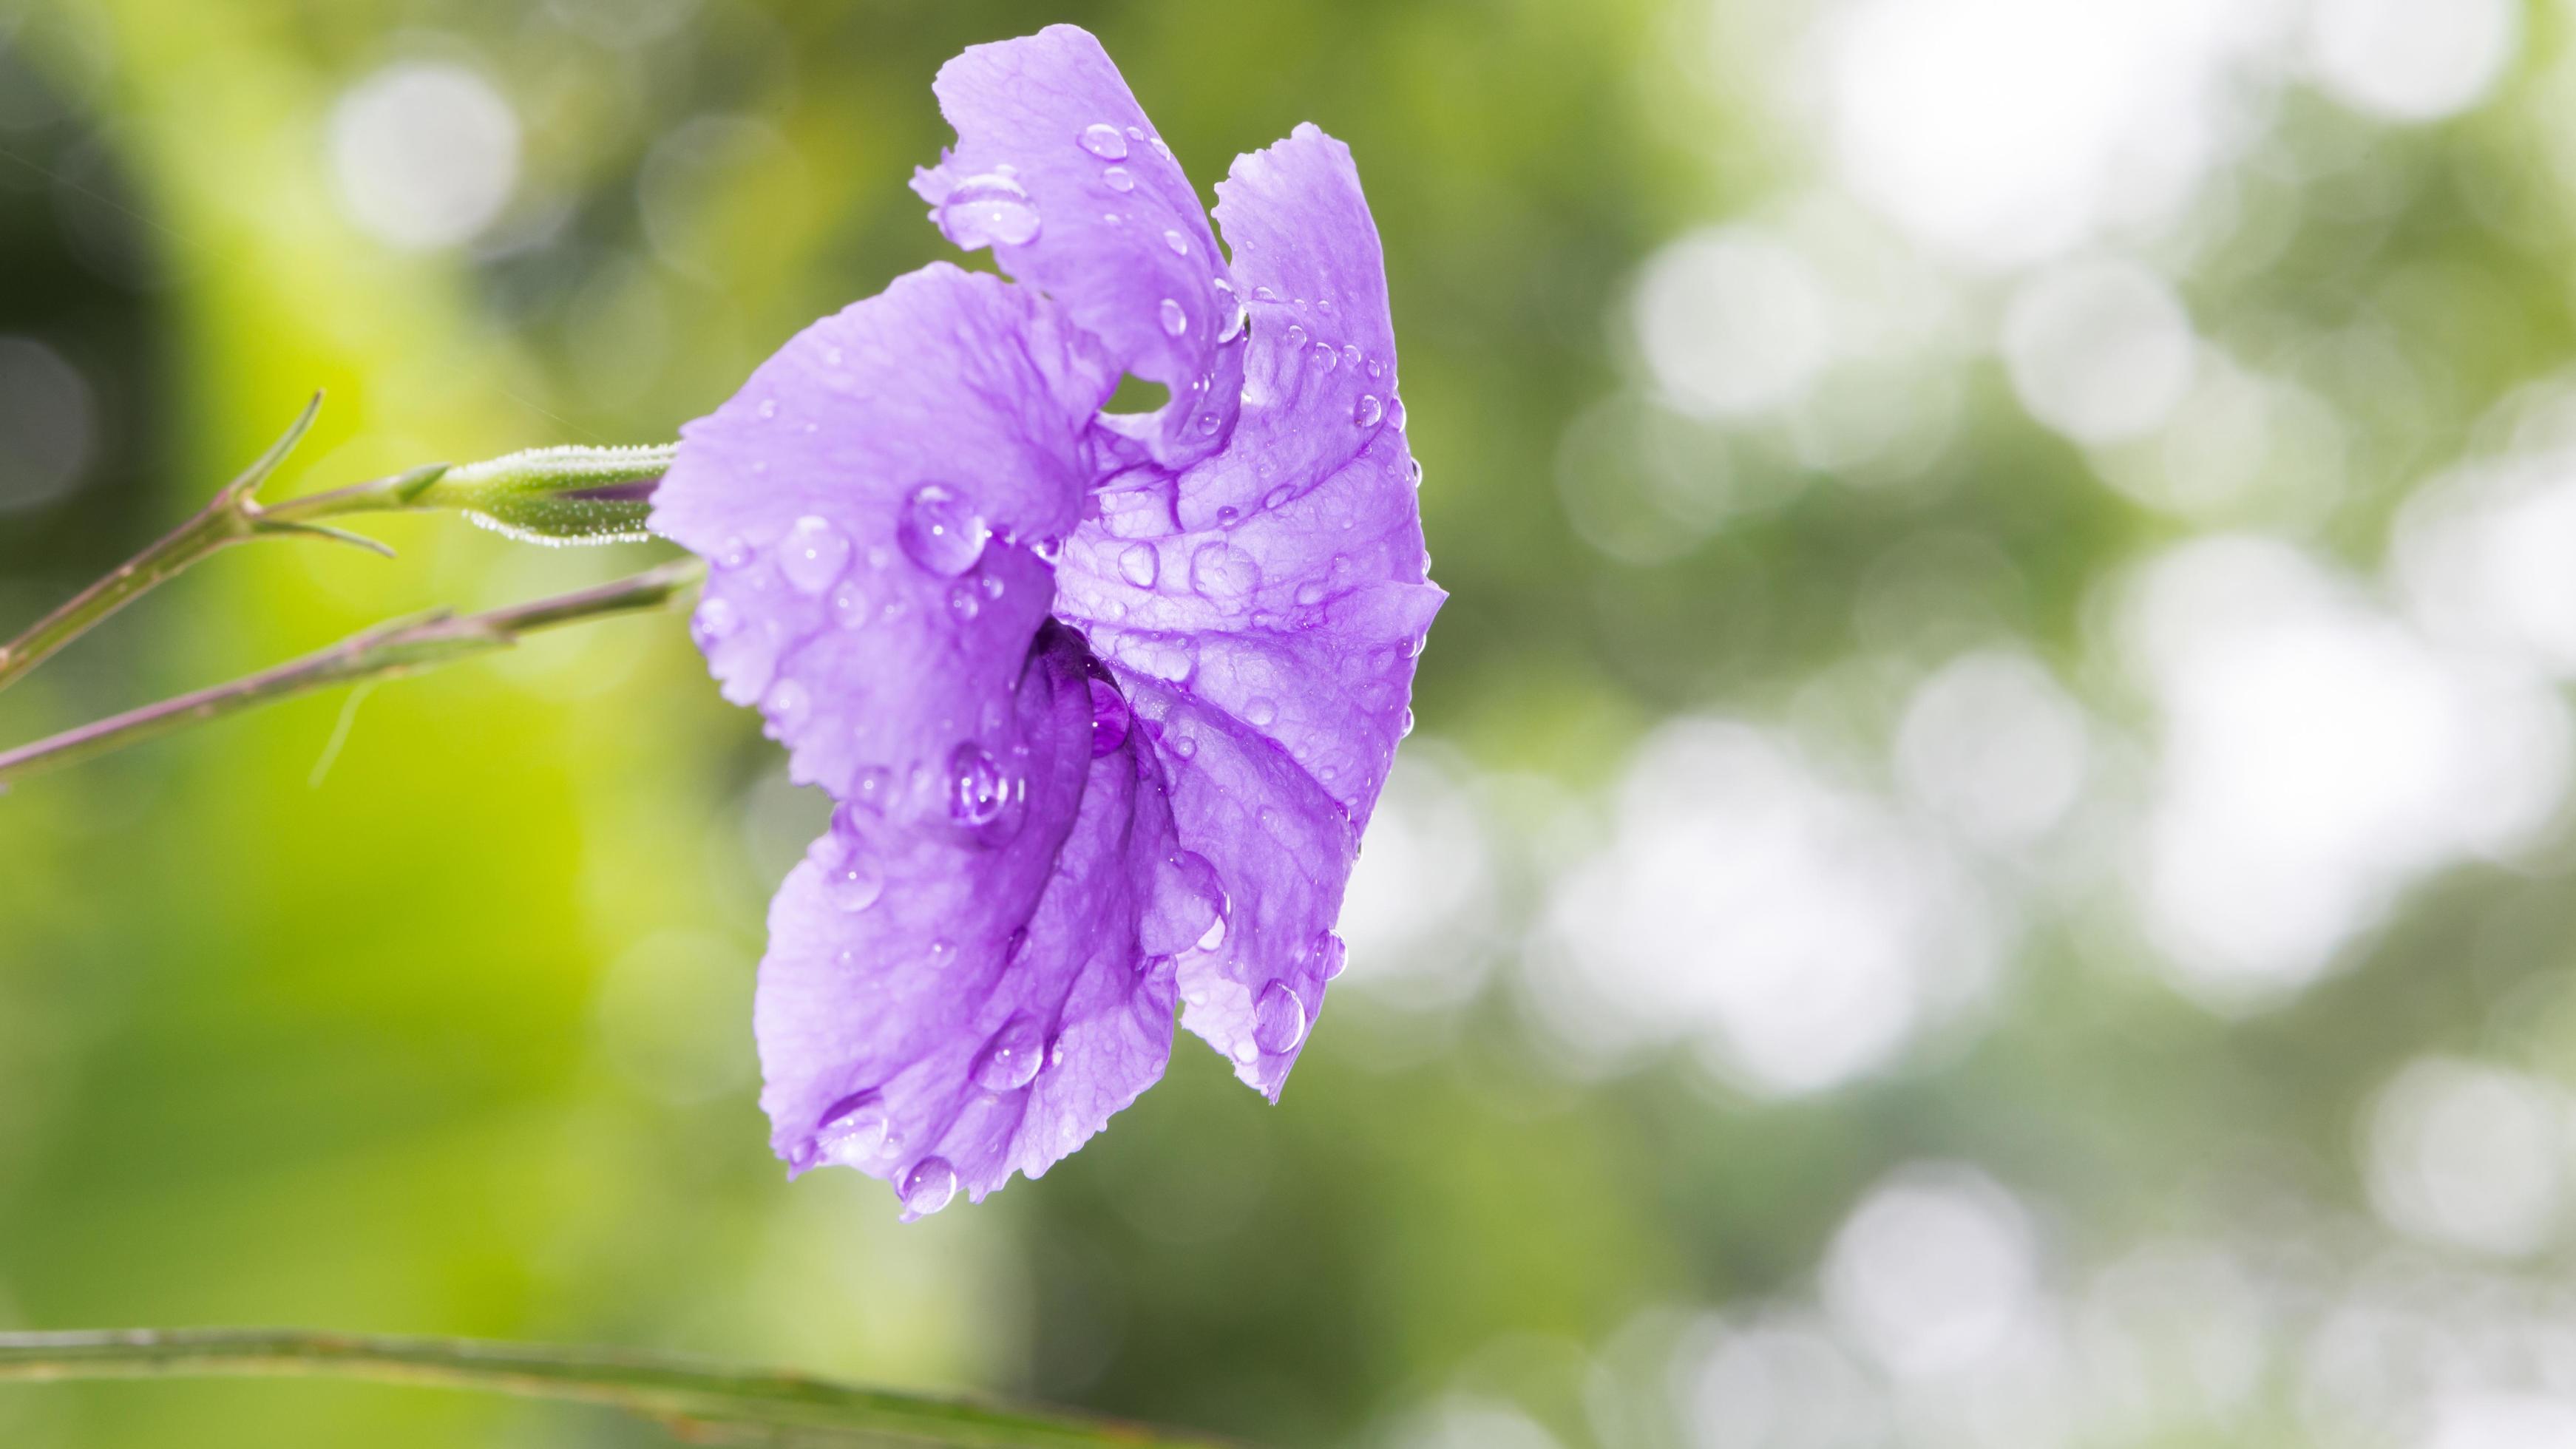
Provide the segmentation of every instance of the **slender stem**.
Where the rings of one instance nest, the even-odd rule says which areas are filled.
[[[382,543],[324,524],[324,519],[362,513],[453,508],[505,533],[546,542],[623,541],[640,538],[648,484],[668,467],[675,451],[668,445],[627,448],[576,447],[537,449],[463,466],[436,463],[346,487],[263,506],[254,495],[308,430],[322,400],[317,393],[281,438],[192,517],[0,647],[0,691],[130,602],[223,548],[261,536],[305,535],[333,539],[392,555]]]
[[[0,1335],[0,1382],[179,1376],[324,1376],[487,1391],[608,1406],[660,1421],[695,1442],[784,1445],[918,1444],[975,1449],[1215,1449],[1215,1440],[1174,1436],[1122,1423],[858,1387],[810,1377],[593,1348],[569,1349],[467,1340],[374,1337],[287,1330],[193,1330]]]
[[[511,647],[527,632],[661,606],[693,586],[704,570],[700,562],[687,558],[609,584],[477,614],[437,613],[372,628],[322,650],[256,674],[103,719],[0,754],[0,788],[29,775],[81,761],[168,732],[275,701],[354,681],[392,678],[478,654]]]

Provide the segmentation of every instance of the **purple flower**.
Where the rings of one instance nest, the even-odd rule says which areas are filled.
[[[838,803],[830,827],[774,898],[755,1011],[773,1145],[794,1171],[837,1162],[891,1181],[909,1218],[1044,1172],[1161,1076],[1175,1013],[1275,1100],[1343,959],[1333,928],[1358,841],[1409,718],[1412,661],[1444,593],[1428,582],[1378,242],[1347,148],[1310,126],[1235,163],[1216,207],[1234,255],[1220,253],[1196,193],[1093,37],[1060,25],[1032,37],[970,49],[942,68],[934,88],[959,144],[913,181],[952,243],[991,250],[1011,281],[935,263],[798,335],[712,416],[691,423],[656,499],[652,526],[715,563],[693,629],[727,698],[760,707],[798,782],[823,786]],[[1150,414],[1103,413],[1124,373],[1165,385],[1169,404]]]

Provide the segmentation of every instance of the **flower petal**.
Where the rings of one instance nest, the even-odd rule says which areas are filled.
[[[1006,760],[1011,706],[1031,640],[1049,612],[1055,542],[1072,530],[1090,474],[1084,429],[1116,375],[1052,304],[996,278],[935,264],[799,334],[713,415],[686,425],[675,463],[656,494],[652,527],[714,561],[695,629],[729,700],[759,704],[791,756],[791,777],[911,818],[939,819],[954,808],[958,752],[970,746]]]
[[[970,249],[989,244],[1004,271],[1054,297],[1123,370],[1167,386],[1171,401],[1149,420],[1126,425],[1164,467],[1181,467],[1215,450],[1234,419],[1242,381],[1241,311],[1197,194],[1096,39],[1076,27],[1057,24],[1029,37],[969,48],[942,67],[933,88],[959,139],[938,166],[917,171],[913,184],[950,240]]]
[[[1078,1146],[1162,1074],[1172,1034],[1174,933],[1205,930],[1206,910],[1174,849],[1161,774],[1117,701],[1094,690],[1098,673],[1077,634],[1048,625],[1030,653],[1013,702],[1029,785],[1024,822],[1000,844],[908,827],[848,805],[774,900],[754,1015],[775,1149],[798,1171],[829,1162],[854,1167],[895,1184],[908,1218],[939,1210],[957,1190],[978,1201],[1018,1171],[1034,1177]]]
[[[1376,238],[1346,148],[1311,127],[1237,164],[1220,212],[1245,269],[1274,295],[1257,294],[1246,407],[1224,451],[1176,475],[1140,467],[1113,480],[1067,545],[1058,574],[1057,616],[1077,624],[1128,691],[1170,778],[1178,843],[1207,862],[1226,901],[1224,928],[1177,962],[1186,1025],[1229,1056],[1241,1078],[1275,1098],[1341,957],[1332,935],[1354,852],[1409,719],[1413,659],[1445,594],[1428,582],[1412,462],[1393,397],[1394,363]]]
[[[1242,516],[1315,486],[1338,470],[1381,430],[1401,432],[1404,413],[1397,395],[1396,358],[1380,241],[1347,146],[1305,123],[1287,139],[1238,159],[1218,191],[1216,215],[1234,255],[1234,273],[1251,315],[1241,435],[1221,454],[1181,478],[1176,513],[1181,524],[1197,529]]]

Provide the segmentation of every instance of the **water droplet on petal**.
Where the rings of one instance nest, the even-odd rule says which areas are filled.
[[[1188,324],[1187,314],[1176,300],[1167,298],[1161,301],[1159,309],[1160,324],[1168,336],[1179,337],[1186,332]]]
[[[1256,697],[1245,703],[1244,720],[1257,728],[1265,728],[1275,721],[1277,713],[1275,703],[1266,697]]]
[[[948,599],[949,608],[953,616],[961,623],[972,622],[980,612],[981,602],[976,590],[968,583],[962,582],[952,586]]]
[[[1163,238],[1168,248],[1177,255],[1187,256],[1189,250],[1188,240],[1176,229],[1166,229],[1163,233]]]
[[[887,769],[877,766],[867,766],[858,771],[853,783],[850,803],[881,814],[892,795],[892,777]]]
[[[718,566],[729,570],[743,568],[753,561],[754,552],[746,541],[737,536],[727,538],[721,546],[715,560]]]
[[[1262,1052],[1277,1054],[1292,1051],[1302,1042],[1307,1030],[1307,1011],[1297,995],[1282,982],[1274,981],[1265,986],[1256,1000],[1253,1039]]]
[[[809,596],[820,596],[839,578],[852,554],[852,542],[823,517],[808,515],[797,520],[788,533],[779,556],[779,569],[792,587]]]
[[[707,650],[738,632],[740,625],[740,616],[729,600],[719,597],[708,597],[702,601],[692,617],[692,632],[701,650]]]
[[[1286,331],[1284,335],[1287,342],[1292,348],[1302,348],[1307,340],[1307,335],[1301,324],[1292,323]]]
[[[1159,554],[1152,544],[1145,543],[1131,544],[1120,554],[1119,565],[1121,576],[1130,584],[1138,588],[1152,588],[1157,580],[1159,569]]]
[[[1341,350],[1342,361],[1355,368],[1359,367],[1363,355],[1360,348],[1352,344],[1346,344]]]
[[[1129,153],[1128,140],[1115,125],[1107,123],[1094,123],[1083,130],[1078,141],[1084,149],[1099,158],[1112,161],[1124,159]]]
[[[778,405],[775,399],[765,399],[757,406],[757,415],[764,420],[776,418],[778,411]]]
[[[805,688],[793,679],[780,679],[771,686],[762,700],[762,709],[775,729],[782,734],[793,733],[805,723],[810,713],[810,696]]]
[[[984,749],[970,741],[959,745],[952,754],[949,766],[949,808],[952,819],[962,826],[981,827],[999,817],[1007,800],[1007,783],[998,762]]]
[[[1144,136],[1144,132],[1139,126],[1130,125],[1125,128],[1125,134],[1132,140],[1141,140]]]
[[[1212,542],[1201,546],[1194,552],[1191,562],[1191,583],[1195,591],[1212,602],[1228,605],[1240,603],[1258,587],[1261,577],[1260,566],[1247,551],[1227,543]]]
[[[1276,291],[1265,286],[1257,286],[1254,295],[1255,299],[1266,302],[1274,302],[1278,300]]]
[[[1338,366],[1339,355],[1329,343],[1318,342],[1313,351],[1313,357],[1316,365],[1323,371],[1330,372]]]
[[[1035,1078],[1043,1064],[1043,1039],[1038,1025],[1025,1015],[1015,1014],[983,1045],[970,1071],[977,1084],[990,1092],[1009,1092],[1026,1086]]]
[[[956,577],[974,566],[983,554],[988,536],[984,521],[967,501],[945,485],[933,483],[922,486],[912,494],[897,528],[898,542],[904,553],[923,569],[944,577]]]
[[[1131,192],[1135,185],[1132,175],[1123,167],[1112,166],[1103,171],[1102,180],[1113,192],[1124,193]]]
[[[954,1197],[958,1184],[957,1172],[943,1157],[931,1156],[920,1160],[904,1176],[899,1190],[902,1202],[908,1213],[918,1216],[933,1214],[944,1208]]]
[[[866,859],[864,846],[850,841],[840,863],[824,870],[825,892],[832,905],[846,913],[863,912],[877,902],[883,892],[883,880]]]
[[[1400,397],[1389,399],[1387,415],[1388,420],[1392,426],[1401,432],[1405,427],[1405,407]]]
[[[1373,380],[1383,377],[1383,369],[1380,362],[1373,358],[1366,363],[1366,370],[1369,377]]]
[[[955,950],[954,944],[943,937],[932,941],[929,945],[928,952],[930,965],[935,969],[945,967],[953,957]]]
[[[952,243],[967,250],[992,244],[1024,245],[1035,238],[1041,229],[1040,215],[1022,186],[999,170],[965,179],[950,191],[939,212],[939,227]]]
[[[1371,428],[1377,426],[1384,416],[1384,407],[1378,398],[1369,394],[1363,394],[1358,401],[1353,414],[1354,423],[1361,428]]]
[[[864,1091],[841,1100],[827,1110],[816,1131],[815,1152],[822,1161],[850,1167],[862,1167],[878,1158],[887,1150],[892,1130],[890,1113],[876,1091]]]
[[[834,592],[830,605],[840,627],[852,629],[864,627],[869,620],[872,612],[867,595],[854,583],[845,584]]]
[[[1121,693],[1108,681],[1095,678],[1088,681],[1093,714],[1092,756],[1097,758],[1111,753],[1123,744],[1131,727],[1131,712]]]

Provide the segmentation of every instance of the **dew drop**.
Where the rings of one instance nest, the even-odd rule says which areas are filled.
[[[1405,407],[1400,397],[1389,398],[1387,417],[1392,426],[1401,432],[1405,427]]]
[[[1276,1054],[1292,1051],[1302,1042],[1307,1030],[1307,1011],[1297,995],[1282,982],[1274,981],[1266,985],[1256,1000],[1253,1039],[1262,1052]]]
[[[846,913],[861,913],[877,902],[883,892],[883,879],[866,861],[864,847],[855,842],[849,842],[841,863],[824,870],[826,896],[836,908]]]
[[[1256,728],[1266,728],[1275,721],[1277,714],[1275,703],[1266,697],[1255,697],[1245,704],[1244,719]]]
[[[1278,298],[1275,291],[1265,286],[1257,286],[1254,292],[1255,299],[1265,302],[1276,302]]]
[[[893,793],[891,773],[886,769],[878,766],[867,766],[858,771],[853,783],[850,803],[867,809],[881,815]]]
[[[950,1163],[937,1155],[920,1160],[904,1175],[899,1194],[908,1213],[921,1216],[937,1213],[953,1200],[958,1184],[957,1173]]]
[[[1099,158],[1112,161],[1124,159],[1129,153],[1128,140],[1115,125],[1103,122],[1090,125],[1080,135],[1079,142],[1084,149]]]
[[[975,1082],[990,1092],[1009,1092],[1025,1087],[1035,1078],[1043,1064],[1044,1043],[1038,1025],[1028,1017],[1015,1013],[983,1046],[970,1069]]]
[[[827,1110],[816,1131],[815,1151],[823,1161],[850,1167],[862,1167],[878,1158],[888,1149],[892,1130],[891,1115],[879,1095],[872,1090],[846,1097]]]
[[[810,696],[805,688],[794,679],[780,679],[771,686],[762,700],[762,709],[776,730],[782,734],[796,732],[810,716]]]
[[[1201,545],[1194,553],[1191,562],[1191,580],[1194,591],[1213,602],[1228,605],[1240,603],[1258,587],[1261,577],[1260,565],[1244,550],[1222,541]]]
[[[1023,187],[999,170],[965,179],[950,191],[940,210],[939,226],[951,243],[969,249],[995,244],[1025,245],[1039,234],[1042,221]]]
[[[1318,342],[1313,351],[1314,362],[1323,371],[1330,372],[1338,366],[1339,355],[1329,343]]]
[[[1177,229],[1166,229],[1163,233],[1163,238],[1167,246],[1175,255],[1187,256],[1189,251],[1189,242]]]
[[[933,939],[929,945],[928,952],[930,964],[934,969],[944,968],[954,956],[955,944],[944,938]]]
[[[1007,800],[1007,783],[998,762],[985,750],[971,741],[958,745],[949,762],[949,809],[952,819],[962,826],[979,827],[988,824],[1000,815]]]
[[[830,605],[836,619],[842,628],[855,629],[865,627],[872,611],[867,596],[855,583],[846,583],[834,592]]]
[[[757,415],[764,420],[776,418],[778,411],[778,405],[775,399],[765,399],[757,406]]]
[[[1179,337],[1186,332],[1188,324],[1187,314],[1175,299],[1165,298],[1160,303],[1159,312],[1160,324],[1168,336]]]
[[[1378,425],[1384,416],[1384,408],[1380,400],[1372,394],[1363,394],[1358,401],[1353,414],[1354,423],[1360,428],[1372,428]]]
[[[1125,134],[1132,140],[1142,140],[1145,134],[1140,127],[1134,125],[1125,126]]]
[[[1293,323],[1286,329],[1285,338],[1291,348],[1302,348],[1307,340],[1307,334],[1301,325]]]
[[[1342,361],[1356,369],[1360,366],[1363,355],[1360,348],[1352,344],[1346,344],[1341,350]]]
[[[820,516],[808,515],[798,519],[788,532],[779,556],[779,569],[792,587],[809,596],[820,596],[839,578],[851,558],[852,542],[829,522]]]
[[[708,597],[701,602],[692,619],[692,632],[701,650],[709,649],[740,631],[740,616],[732,604],[723,597]]]
[[[982,555],[988,535],[984,522],[969,503],[944,484],[930,483],[914,491],[898,526],[898,544],[917,566],[942,577],[955,577],[972,568]]]
[[[753,561],[754,553],[749,544],[738,536],[727,538],[721,546],[715,560],[718,566],[730,570],[741,569]]]
[[[1135,185],[1134,179],[1124,167],[1111,166],[1103,171],[1102,180],[1113,192],[1124,193],[1131,192]]]
[[[1159,572],[1159,554],[1152,544],[1145,543],[1130,544],[1121,554],[1119,561],[1120,574],[1128,583],[1138,588],[1150,589],[1155,585]]]
[[[1369,377],[1373,380],[1383,377],[1383,369],[1380,362],[1373,358],[1366,363],[1366,370]]]
[[[980,614],[981,601],[975,589],[969,583],[961,582],[951,587],[948,598],[948,606],[953,617],[961,623],[972,622]]]
[[[1130,730],[1132,714],[1121,693],[1108,681],[1095,678],[1088,681],[1093,713],[1092,756],[1098,758],[1113,752],[1123,744]]]

